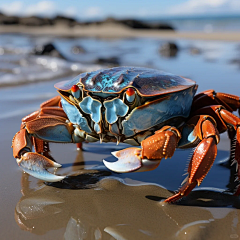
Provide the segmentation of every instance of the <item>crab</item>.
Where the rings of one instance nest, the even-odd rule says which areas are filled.
[[[240,147],[240,119],[232,113],[240,108],[240,100],[238,96],[216,92],[212,90],[205,91],[196,95],[197,84],[189,79],[149,68],[133,67],[117,67],[109,69],[104,69],[81,74],[72,80],[60,82],[55,85],[60,95],[53,98],[41,104],[40,109],[23,118],[20,130],[14,137],[12,142],[13,154],[20,168],[34,177],[50,182],[60,181],[66,177],[53,174],[46,170],[50,167],[62,167],[50,156],[49,142],[68,143],[77,143],[77,148],[82,149],[82,142],[121,142],[140,147],[131,147],[111,153],[118,159],[115,163],[103,160],[106,167],[113,171],[122,173],[127,172],[154,170],[160,163],[161,159],[171,158],[176,148],[195,148],[188,167],[188,175],[181,187],[174,195],[166,199],[165,202],[174,202],[189,194],[193,188],[200,185],[212,166],[217,154],[217,145],[220,139],[219,134],[228,131],[230,139],[236,138],[235,160],[237,164],[238,180],[240,179],[239,157]],[[235,196],[240,194],[240,187],[236,188]],[[31,151],[34,146],[35,152]]]

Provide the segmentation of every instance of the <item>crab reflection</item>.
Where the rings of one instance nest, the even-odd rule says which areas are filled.
[[[85,170],[81,173],[79,170],[78,175],[67,179],[66,182],[48,185],[41,185],[31,188],[27,173],[22,175],[22,196],[15,208],[15,219],[20,228],[37,235],[45,235],[48,231],[65,228],[64,239],[159,239],[168,237],[168,239],[191,239],[202,236],[208,236],[213,239],[220,235],[218,231],[224,227],[224,234],[223,239],[227,239],[231,236],[240,236],[239,230],[240,228],[240,199],[234,196],[212,191],[205,191],[201,190],[192,192],[188,197],[183,199],[178,205],[165,204],[160,201],[169,196],[171,193],[158,185],[151,185],[131,186],[123,184],[121,180],[110,176],[110,172],[99,170]],[[73,167],[80,166],[84,166],[84,158],[80,152]]]

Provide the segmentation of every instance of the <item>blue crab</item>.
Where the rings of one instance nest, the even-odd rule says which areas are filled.
[[[80,149],[83,141],[94,142],[121,142],[136,146],[141,145],[141,147],[132,147],[112,153],[119,160],[115,162],[104,161],[105,166],[113,171],[120,172],[143,171],[155,169],[159,164],[162,158],[171,158],[176,148],[189,148],[196,147],[191,159],[188,170],[188,175],[184,184],[174,195],[164,201],[169,202],[174,202],[190,193],[195,186],[200,184],[210,169],[217,154],[217,145],[219,141],[219,134],[227,130],[231,139],[237,134],[236,149],[236,161],[240,163],[239,153],[240,125],[240,119],[231,113],[240,107],[239,97],[229,94],[215,93],[212,89],[195,95],[197,88],[196,82],[189,79],[157,70],[137,67],[115,67],[117,68],[105,69],[81,74],[72,80],[61,82],[55,85],[60,95],[41,104],[40,109],[22,119],[21,130],[13,137],[13,155],[16,159],[19,166],[26,172],[33,176],[46,181],[53,182],[61,180],[67,176],[58,176],[47,171],[47,167],[60,167],[61,165],[54,161],[49,152],[49,142],[70,143],[77,143]],[[236,191],[236,195],[240,194],[239,186]],[[240,171],[238,167],[238,179],[240,176]],[[36,152],[31,152],[33,146]]]

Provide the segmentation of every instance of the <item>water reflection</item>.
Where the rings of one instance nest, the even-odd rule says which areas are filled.
[[[135,186],[125,185],[122,179],[111,176],[110,172],[103,170],[96,170],[84,169],[85,162],[82,152],[79,152],[74,163],[69,171],[72,171],[74,176],[67,178],[63,183],[52,183],[44,186],[40,181],[32,188],[28,174],[22,173],[22,196],[15,208],[15,220],[21,229],[37,235],[44,235],[49,231],[64,228],[64,239],[71,239],[173,239],[203,239],[207,236],[208,239],[217,239],[220,231],[223,239],[239,236],[240,222],[240,199],[237,197],[211,190],[198,190],[193,192],[176,205],[163,203],[162,200],[172,194],[167,190],[157,185],[148,184]],[[174,168],[171,174],[175,174]]]
[[[172,239],[192,239],[196,236],[203,236],[207,233],[214,237],[218,235],[215,229],[224,226],[226,239],[232,234],[237,234],[240,226],[239,211],[240,202],[239,198],[229,195],[224,195],[220,193],[208,191],[196,191],[191,194],[189,198],[182,201],[180,205],[162,204],[160,200],[168,196],[170,192],[157,186],[126,186],[116,179],[110,178],[101,179],[92,189],[83,189],[75,191],[44,186],[38,189],[24,191],[25,195],[21,198],[16,207],[15,212],[15,219],[20,228],[38,235],[42,235],[51,230],[55,229],[66,228],[64,235],[65,239],[111,239],[110,235],[116,239],[134,239],[156,239],[160,239],[160,236],[168,236]],[[162,197],[155,201],[151,200],[148,195],[155,194]],[[23,174],[24,181],[27,187],[26,174]],[[231,205],[237,209],[229,208]],[[192,205],[196,207],[185,206],[187,205]]]

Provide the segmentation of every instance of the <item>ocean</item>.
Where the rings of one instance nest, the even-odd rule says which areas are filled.
[[[140,20],[146,21],[152,23],[164,22],[169,24],[179,31],[201,31],[208,32],[229,31],[240,31],[240,15],[221,15],[207,16],[202,15],[198,16],[186,16],[164,17],[159,17],[143,18]]]

